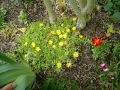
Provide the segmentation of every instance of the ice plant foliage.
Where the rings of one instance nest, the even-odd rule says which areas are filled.
[[[104,72],[105,70],[105,72],[108,71],[108,68],[106,64],[104,63],[102,64],[101,65],[101,66]]]

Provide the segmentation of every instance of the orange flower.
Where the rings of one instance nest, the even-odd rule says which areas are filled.
[[[98,46],[102,45],[102,41],[107,39],[107,37],[105,36],[103,36],[99,38],[94,38],[92,42],[94,44],[92,45]]]
[[[94,38],[92,42],[94,44],[92,45],[98,46],[102,45],[102,39],[98,38]]]
[[[108,38],[105,36],[100,37],[101,40],[106,40]]]

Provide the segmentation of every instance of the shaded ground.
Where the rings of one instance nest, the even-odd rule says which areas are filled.
[[[99,82],[97,78],[96,79],[97,71],[97,66],[98,66],[97,62],[93,59],[91,50],[92,48],[92,46],[89,46],[85,44],[81,46],[83,47],[81,49],[81,47],[79,48],[80,56],[75,64],[76,67],[73,67],[72,69],[64,71],[63,73],[64,75],[62,76],[66,78],[70,77],[72,79],[77,81],[79,85],[81,89],[82,90],[90,90],[88,89],[91,85],[92,86],[92,90],[101,90],[99,86]],[[15,22],[18,26],[19,24],[17,20],[17,16],[18,16],[21,9],[24,8],[25,8],[26,12],[28,13],[28,17],[29,21],[35,21],[39,20],[42,21],[46,18],[47,14],[45,10],[45,8],[42,3],[44,2],[35,2],[33,1],[30,6],[26,8],[23,6],[16,6],[11,3],[12,4],[8,4],[12,7],[7,6],[9,7],[9,11],[7,15],[8,15],[7,18],[8,21],[15,21]],[[94,13],[91,20],[87,25],[86,28],[80,31],[84,36],[86,36],[91,39],[97,37],[106,35],[105,34],[107,29],[106,24],[106,23],[109,24],[112,22],[108,19],[108,17],[103,11],[99,11],[99,12]],[[9,52],[13,50],[14,50],[15,46],[16,46],[15,42],[15,38],[18,34],[19,37],[18,31],[17,31],[14,30],[9,32],[3,33],[0,32],[0,51],[5,52]],[[41,81],[42,81],[47,77],[45,73],[43,72],[41,72],[41,73],[37,75],[37,80],[33,90],[39,90],[41,83],[42,85]],[[120,35],[116,34],[108,38],[108,41],[115,40],[120,40]],[[120,25],[118,24],[116,24],[115,27],[118,30],[120,30]],[[7,0],[6,3],[10,3],[9,0]],[[70,13],[69,11],[68,15]]]

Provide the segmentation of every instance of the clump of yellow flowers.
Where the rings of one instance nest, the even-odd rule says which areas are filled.
[[[62,42],[59,42],[59,46],[64,46],[64,42],[60,41]]]
[[[60,43],[59,41],[59,46],[66,46],[67,45],[67,41],[61,41]]]
[[[72,67],[72,63],[70,62],[69,61],[66,65],[67,68],[71,68]]]
[[[41,49],[39,47],[36,47],[35,49],[38,53]]]
[[[79,36],[82,40],[83,36],[83,35],[79,35]]]
[[[56,49],[57,48],[56,45],[53,45],[52,48]]]
[[[61,33],[60,29],[59,31],[58,29],[56,32],[57,35],[60,35]]]
[[[34,47],[37,52],[40,52],[41,49],[38,47],[37,48],[35,42],[32,42],[31,45],[33,49]]]
[[[32,42],[31,45],[34,49],[36,45],[35,42]]]
[[[71,20],[76,21],[77,19],[77,17],[75,17]]]
[[[72,27],[72,29],[74,32],[77,28],[76,27]]]
[[[78,52],[74,52],[73,55],[74,58],[76,58],[80,55],[79,54]]]
[[[59,61],[56,65],[56,66],[58,69],[62,67],[62,63],[60,62]]]
[[[53,43],[52,39],[51,41],[50,39],[48,42],[49,45],[52,45]]]
[[[64,35],[63,33],[63,38],[66,39],[67,37],[67,33],[65,33]]]
[[[70,29],[68,28],[67,27],[66,32],[70,32]]]

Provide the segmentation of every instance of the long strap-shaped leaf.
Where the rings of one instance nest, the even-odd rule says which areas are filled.
[[[4,61],[8,63],[16,63],[16,62],[4,54],[0,52],[0,60]]]

